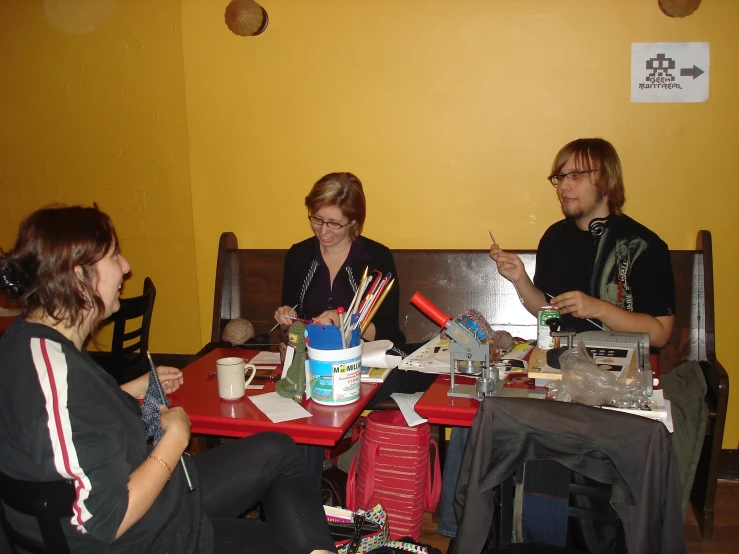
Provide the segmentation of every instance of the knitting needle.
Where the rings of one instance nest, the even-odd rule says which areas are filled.
[[[270,333],[276,329],[280,324],[279,322],[275,324],[273,328],[270,329]],[[293,306],[292,310],[296,310],[298,306],[298,304],[294,305],[296,306]]]
[[[314,321],[288,315],[287,315],[282,316],[299,322],[300,322],[308,324],[314,323]]]
[[[591,319],[585,318],[585,320],[589,322],[603,331],[607,331],[604,327],[600,325]],[[545,293],[545,296],[548,297],[548,300],[551,300],[554,296],[548,293]]]
[[[359,323],[360,329],[366,329],[367,325],[366,321],[371,312],[381,296],[389,281],[392,274],[388,272],[376,288],[374,288],[368,296],[366,303],[361,312]]]
[[[371,322],[374,316],[389,293],[396,279],[391,279],[380,295],[379,298],[372,308],[369,314],[362,325],[361,328],[360,334],[363,334]]]
[[[343,307],[338,307],[337,312],[339,320],[339,325],[340,333],[341,337],[342,349],[346,350],[346,339],[343,331],[344,325],[344,311]]]
[[[166,397],[159,379],[157,371],[152,358],[148,350],[146,352],[150,367],[153,374],[156,387],[160,396],[161,403],[165,405],[168,409],[170,404]],[[194,491],[194,487],[184,460],[184,455],[182,455],[180,460],[187,483],[189,491]]]
[[[508,277],[510,281],[513,285],[516,292],[521,303],[522,304],[524,304],[524,301],[518,288],[516,283],[513,280],[511,276],[510,268],[507,268],[507,271]],[[490,236],[494,244],[496,245],[498,244],[494,237],[492,233],[492,231],[489,231]]]
[[[360,302],[365,290],[373,280],[373,276],[367,276],[367,268],[362,280],[361,280],[354,297],[346,313],[350,316],[357,311]]]

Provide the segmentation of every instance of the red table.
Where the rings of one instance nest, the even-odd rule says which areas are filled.
[[[447,396],[450,386],[450,376],[445,374],[438,376],[429,388],[415,405],[415,411],[423,417],[429,420],[430,424],[470,427],[480,403],[477,399],[458,397],[451,397]],[[457,375],[455,379],[455,384],[474,384],[476,379]]]
[[[304,400],[301,404],[313,416],[275,424],[249,400],[250,396],[274,391],[274,382],[269,382],[260,390],[246,390],[246,397],[236,401],[225,401],[218,396],[217,379],[207,377],[216,370],[216,359],[238,355],[248,361],[259,352],[240,349],[219,348],[212,351],[183,369],[184,385],[170,396],[171,405],[183,407],[188,414],[192,424],[192,433],[218,436],[241,437],[264,431],[278,431],[289,435],[298,443],[333,447],[360,414],[380,385],[362,383],[359,401],[348,405],[335,407],[318,404],[310,400]]]
[[[415,411],[428,420],[430,424],[470,427],[480,404],[477,399],[458,397],[449,397],[448,393],[450,386],[450,375],[444,374],[438,376],[426,392],[415,405]],[[506,381],[506,386],[518,389],[532,389],[541,391],[545,388],[522,383],[527,380],[526,374],[522,375],[513,377],[510,381]],[[455,384],[475,384],[475,378],[455,375]]]

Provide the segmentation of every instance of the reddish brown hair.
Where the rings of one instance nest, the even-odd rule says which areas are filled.
[[[104,303],[96,291],[95,280],[97,276],[95,266],[109,251],[118,249],[118,238],[111,219],[95,205],[91,207],[71,206],[52,206],[40,209],[27,217],[21,222],[16,243],[11,251],[0,256],[0,288],[5,288],[12,299],[21,305],[24,317],[40,309],[56,321],[78,327],[90,309],[99,314],[104,313]],[[76,272],[75,267],[81,267],[81,275]]]
[[[317,181],[305,199],[305,204],[311,216],[325,206],[337,206],[349,221],[355,221],[356,225],[352,227],[350,231],[352,240],[356,238],[362,231],[366,216],[366,202],[361,181],[353,174],[349,172],[338,172],[328,174]]]

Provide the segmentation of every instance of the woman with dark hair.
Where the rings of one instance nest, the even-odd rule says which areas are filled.
[[[361,235],[366,215],[366,205],[362,182],[350,172],[339,172],[326,175],[316,182],[305,199],[308,217],[314,236],[292,246],[286,255],[283,279],[282,306],[275,311],[275,320],[285,328],[294,321],[287,316],[306,318],[326,324],[339,325],[339,319],[336,311],[338,307],[349,308],[365,269],[378,270],[383,276],[390,272],[397,279],[395,264],[390,250],[383,245]],[[397,281],[364,333],[363,338],[368,341],[383,339],[391,340],[397,347],[405,344],[405,338],[398,325],[399,303],[398,285]]]
[[[0,341],[0,471],[17,479],[32,481],[73,480],[76,492],[72,518],[62,521],[72,553],[127,552],[158,553],[318,553],[335,552],[317,492],[308,485],[305,463],[290,437],[275,433],[264,433],[238,440],[191,458],[181,457],[190,439],[190,420],[182,408],[161,408],[160,422],[163,433],[155,447],[147,443],[138,400],[144,397],[149,384],[148,374],[121,386],[88,356],[83,345],[103,320],[119,309],[120,288],[130,266],[120,253],[118,239],[110,218],[95,207],[52,207],[39,210],[22,221],[14,248],[0,257],[0,286],[23,310],[22,316],[6,330]],[[28,537],[42,538],[34,519],[3,507],[10,524]],[[176,391],[184,380],[180,370],[161,366],[158,371],[165,393]],[[260,502],[268,518],[267,523],[238,517]],[[196,490],[189,492],[181,464],[185,463]]]

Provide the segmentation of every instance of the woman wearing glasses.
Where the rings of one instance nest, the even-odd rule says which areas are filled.
[[[339,326],[337,307],[348,309],[367,266],[370,274],[376,270],[384,276],[390,272],[397,280],[395,264],[390,250],[383,245],[361,235],[366,215],[366,203],[361,181],[349,171],[326,174],[313,187],[305,199],[309,220],[314,236],[292,246],[285,257],[282,304],[275,312],[275,319],[281,326],[289,326],[294,320],[287,316],[309,319],[317,322]],[[398,326],[399,300],[399,286],[396,282],[362,336],[366,341],[388,339],[397,346],[406,341]]]

